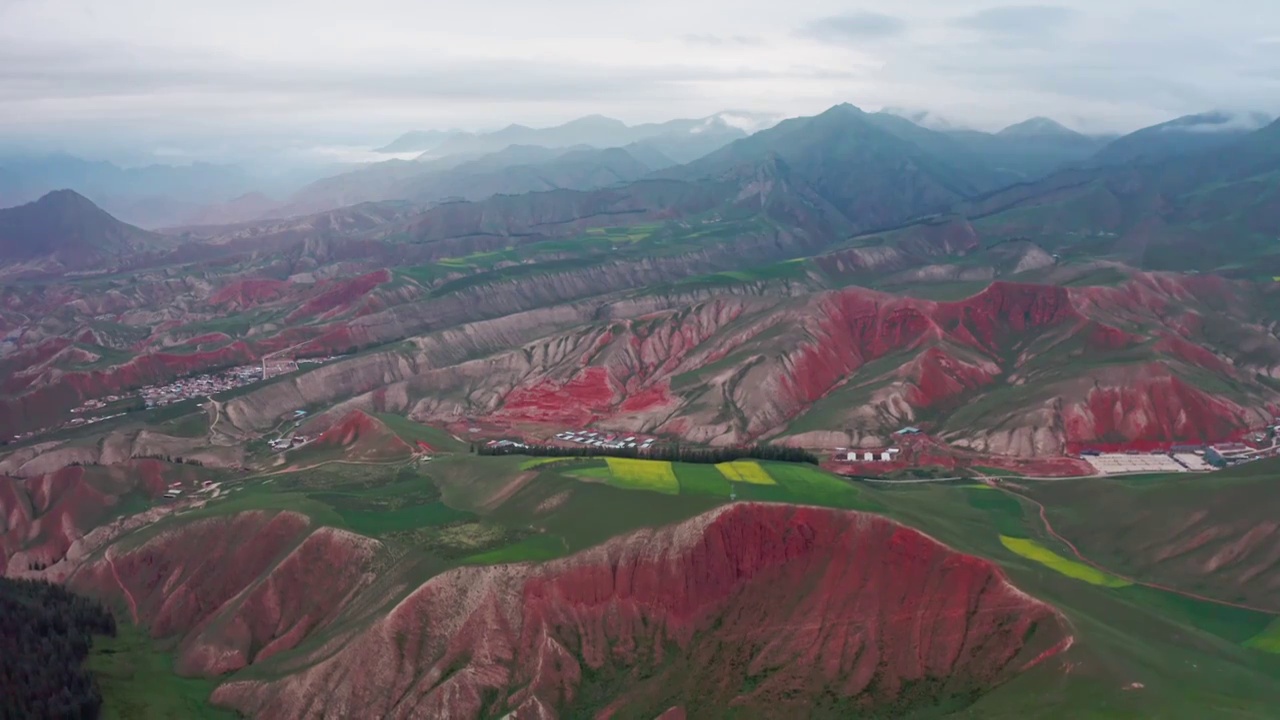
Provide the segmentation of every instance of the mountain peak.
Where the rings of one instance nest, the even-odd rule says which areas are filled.
[[[833,106],[821,114],[817,117],[830,116],[841,116],[845,115],[854,116],[862,116],[866,113],[860,108],[850,103],[846,102]]]
[[[1038,116],[1007,127],[997,133],[1004,136],[1021,136],[1068,135],[1073,136],[1079,134],[1052,119],[1042,116]]]
[[[592,114],[569,121],[562,126],[578,126],[585,125],[606,127],[627,128],[626,124],[619,120],[599,114]]]
[[[87,198],[72,189],[64,188],[48,192],[33,203],[34,205],[46,207],[81,208],[92,208],[100,211],[100,208]]]
[[[154,247],[161,243],[161,237],[119,221],[84,196],[70,189],[51,191],[34,202],[17,207],[0,210],[0,263],[7,261],[26,261],[42,258],[50,258],[67,268],[87,268],[97,266],[104,260],[131,248]]]

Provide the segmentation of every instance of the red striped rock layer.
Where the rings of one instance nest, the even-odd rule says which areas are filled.
[[[373,579],[368,566],[377,548],[376,541],[331,528],[313,529],[305,515],[254,511],[231,516],[199,520],[162,533],[135,547],[110,546],[103,559],[81,568],[67,583],[77,591],[113,601],[116,606],[126,608],[132,619],[149,627],[153,638],[178,638],[177,669],[181,674],[216,675],[234,671],[293,647],[312,632],[334,619],[356,593]]]
[[[958,554],[918,532],[876,516],[795,506],[738,504],[662,530],[638,532],[566,559],[545,564],[458,569],[429,580],[373,625],[340,645],[332,643],[312,655],[313,666],[274,680],[232,680],[215,691],[214,701],[261,718],[470,718],[513,714],[517,718],[578,717],[653,718],[667,711],[698,717],[736,707],[744,717],[839,716],[862,710],[903,711],[958,697],[972,698],[1070,645],[1064,621],[1052,608],[1016,590],[989,562]]]

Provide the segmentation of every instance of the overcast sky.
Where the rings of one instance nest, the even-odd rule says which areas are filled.
[[[448,0],[0,0],[0,140],[58,136],[87,140],[126,138],[180,156],[196,142],[209,149],[285,137],[339,143],[392,136],[413,128],[487,128],[517,122],[541,126],[596,112],[632,122],[701,116],[732,108],[789,116],[810,114],[846,100],[867,109],[891,106],[928,109],[959,123],[990,130],[1035,115],[1047,115],[1085,131],[1122,131],[1209,108],[1280,110],[1280,1],[1266,0],[1073,0],[1059,4],[1004,4],[971,0],[855,1],[797,0]]]

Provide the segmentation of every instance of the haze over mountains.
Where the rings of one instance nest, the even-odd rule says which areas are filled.
[[[766,116],[742,112],[726,112],[703,118],[631,126],[603,116],[590,116],[547,129],[513,125],[494,132],[413,131],[378,149],[376,153],[406,157],[358,166],[307,166],[268,175],[236,166],[203,163],[123,168],[108,162],[89,162],[70,156],[0,157],[0,207],[20,205],[55,189],[72,188],[125,221],[147,228],[227,223],[318,212],[360,202],[396,199],[425,203],[451,198],[480,199],[489,195],[561,188],[583,189],[636,179],[644,174],[691,163],[774,123]],[[1209,113],[1182,118],[1120,138],[1079,134],[1048,118],[1034,118],[993,133],[965,129],[925,113],[892,109],[868,114],[868,121],[953,166],[981,167],[990,177],[968,178],[979,186],[1039,178],[1057,169],[1080,163],[1106,164],[1155,161],[1170,155],[1215,147],[1259,126],[1267,117],[1262,114]],[[623,162],[619,153],[599,154],[594,161],[583,150],[621,148],[631,159]]]

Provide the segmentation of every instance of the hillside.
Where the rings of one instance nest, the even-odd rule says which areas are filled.
[[[1262,279],[1280,274],[1280,267],[1272,253],[1275,222],[1280,205],[1275,173],[1280,172],[1279,129],[1274,122],[1260,130],[1216,139],[1212,149],[1186,152],[1154,162],[1065,170],[1036,182],[1019,184],[955,206],[955,216],[966,223],[984,246],[1013,241],[1030,241],[1065,259],[1080,262],[1110,260],[1148,269],[1203,272],[1218,271],[1234,276]],[[930,232],[933,223],[917,223],[894,232],[901,243]]]
[[[958,201],[999,186],[1001,181],[984,166],[967,164],[968,158],[948,156],[886,130],[869,115],[850,105],[839,105],[813,118],[795,118],[736,142],[687,165],[661,172],[662,176],[691,180],[722,177],[740,167],[757,165],[774,156],[782,159],[796,176],[859,228],[868,229],[890,226],[910,218],[946,209]],[[914,126],[918,134],[933,137],[933,132]],[[883,116],[909,125],[909,121],[891,116]]]
[[[1258,376],[1280,365],[1280,346],[1256,326],[1245,308],[1255,301],[1250,288],[1140,275],[1120,286],[1071,288],[996,282],[977,295],[955,302],[924,301],[855,289],[814,293],[782,301],[729,293],[667,304],[620,301],[609,306],[611,321],[568,330],[587,308],[525,314],[517,319],[480,321],[419,341],[420,354],[382,353],[334,365],[322,390],[315,382],[262,390],[228,405],[230,421],[248,430],[268,426],[300,391],[308,403],[351,399],[339,407],[389,410],[447,425],[482,416],[500,426],[553,429],[594,424],[619,430],[675,436],[695,442],[726,446],[770,437],[814,447],[885,444],[899,427],[923,423],[954,445],[1006,456],[1047,458],[1090,443],[1162,443],[1222,441],[1266,422],[1280,395]],[[511,351],[489,339],[494,333],[522,344]],[[433,369],[398,373],[406,363]]]

